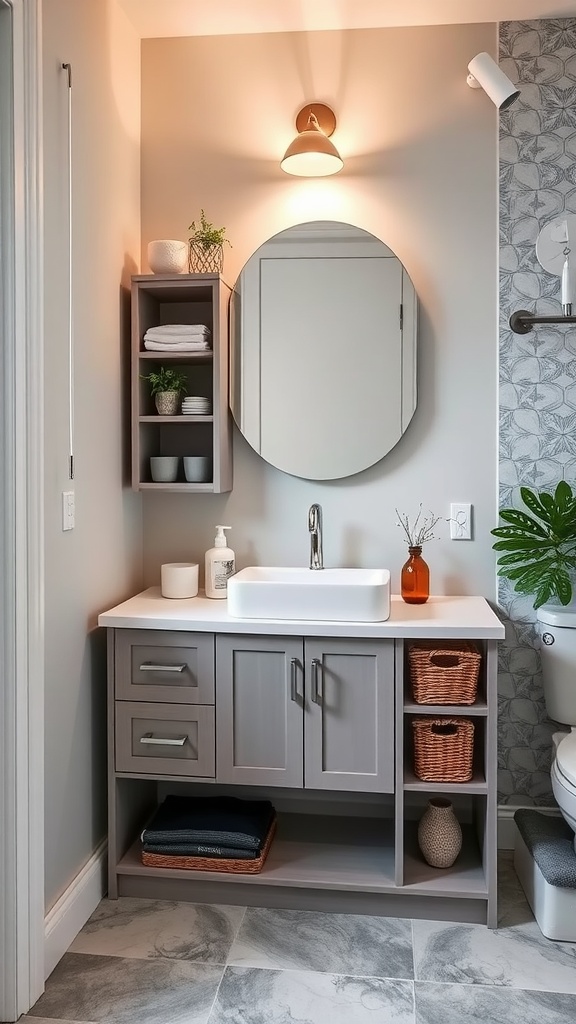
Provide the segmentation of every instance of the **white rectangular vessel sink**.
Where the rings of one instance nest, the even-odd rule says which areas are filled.
[[[318,570],[296,567],[246,567],[228,580],[228,611],[231,616],[242,618],[260,618],[373,622],[388,620],[390,613],[390,572],[384,569],[329,568]]]

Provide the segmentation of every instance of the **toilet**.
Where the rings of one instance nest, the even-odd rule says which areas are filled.
[[[554,605],[544,605],[537,610],[541,641],[541,658],[545,701],[548,714],[553,720],[570,727],[571,732],[559,731],[553,735],[554,755],[551,771],[553,793],[563,816],[575,834],[574,847],[576,851],[576,603],[565,607]]]

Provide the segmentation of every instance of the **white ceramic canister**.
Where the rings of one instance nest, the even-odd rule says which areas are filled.
[[[187,242],[171,239],[162,239],[149,242],[147,251],[149,267],[154,274],[167,274],[182,273],[187,269],[188,257],[188,246]]]
[[[191,563],[182,562],[178,563],[166,563],[161,566],[161,591],[163,598],[180,599],[195,597],[198,593],[199,568],[198,563]]]

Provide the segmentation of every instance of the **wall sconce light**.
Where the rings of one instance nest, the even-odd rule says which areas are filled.
[[[492,101],[500,110],[504,110],[518,98],[520,91],[504,73],[488,53],[482,51],[469,62],[468,69],[467,83],[472,88],[481,88],[485,91]]]
[[[280,165],[286,173],[301,176],[324,176],[336,173],[342,169],[343,162],[337,149],[330,139],[336,127],[336,118],[331,108],[324,104],[308,104],[299,111],[296,120],[297,135],[286,151]]]

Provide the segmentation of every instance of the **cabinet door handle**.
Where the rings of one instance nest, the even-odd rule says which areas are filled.
[[[322,705],[322,700],[319,690],[319,678],[318,676],[320,663],[318,659],[314,658],[311,662],[311,680],[312,688],[311,701],[319,705]]]
[[[141,736],[139,742],[145,745],[161,745],[178,746],[182,747],[185,743],[187,739],[187,736],[168,738],[156,737],[151,734],[146,734]]]
[[[295,702],[298,702],[297,681],[297,671],[298,661],[296,658],[292,658],[290,662],[290,699]]]
[[[174,672],[181,673],[186,667],[186,663],[175,665],[169,665],[150,663],[144,663],[139,666],[140,671],[147,672]]]

